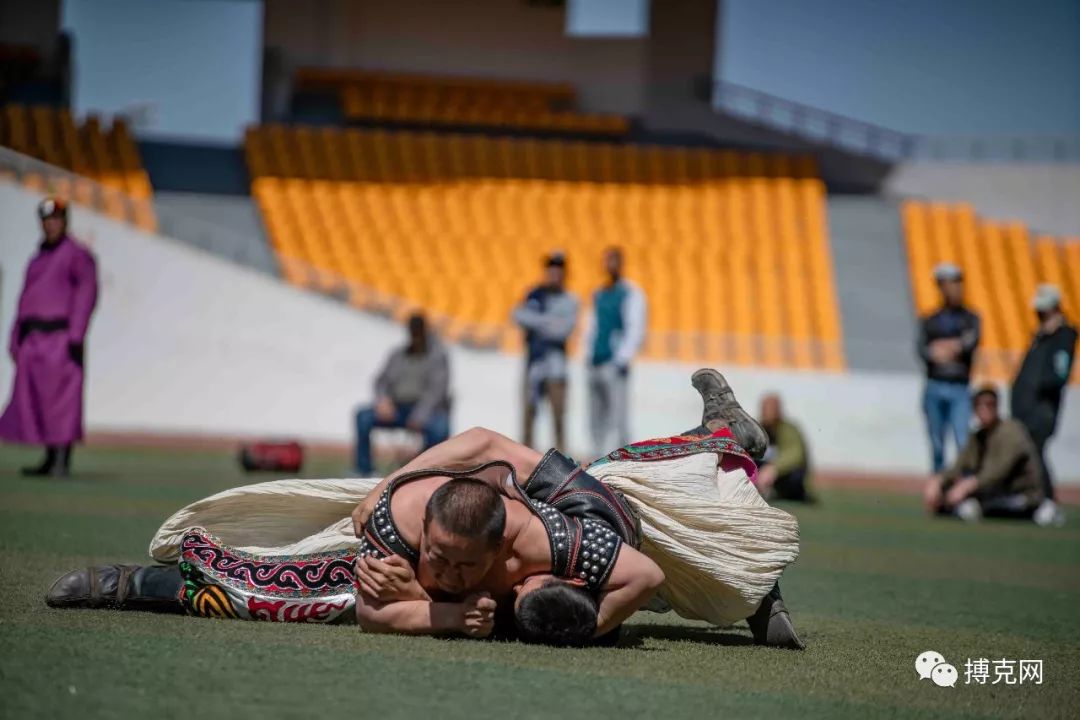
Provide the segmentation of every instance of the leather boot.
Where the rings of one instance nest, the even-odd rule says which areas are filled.
[[[768,436],[764,429],[738,402],[732,389],[722,374],[713,369],[704,368],[695,372],[692,377],[692,384],[702,397],[704,407],[701,425],[711,433],[723,427],[729,428],[737,441],[755,460],[759,460],[767,450],[769,442]]]
[[[21,469],[21,475],[31,477],[41,477],[51,475],[57,462],[58,453],[55,447],[47,446],[46,453],[42,463],[37,466],[25,467]]]
[[[755,644],[781,648],[803,650],[805,646],[798,636],[793,625],[788,611],[781,596],[778,584],[776,584],[763,600],[757,611],[747,620],[754,637]]]
[[[178,565],[144,566],[120,564],[85,568],[69,572],[56,580],[47,593],[45,600],[47,605],[56,608],[102,608],[174,613],[184,612],[179,598],[183,583]]]

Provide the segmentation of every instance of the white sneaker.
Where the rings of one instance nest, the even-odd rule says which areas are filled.
[[[1062,527],[1065,523],[1065,514],[1057,504],[1052,499],[1045,499],[1034,512],[1033,517],[1034,522],[1040,526],[1045,527]]]
[[[955,515],[966,522],[979,522],[982,518],[982,511],[981,506],[977,500],[973,498],[968,498],[960,503],[954,510]]]

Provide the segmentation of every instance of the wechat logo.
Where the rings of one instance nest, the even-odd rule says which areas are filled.
[[[942,655],[935,651],[928,650],[921,653],[916,659],[916,670],[920,680],[930,679],[935,684],[940,687],[954,687],[958,678],[958,670],[952,665],[947,663]]]

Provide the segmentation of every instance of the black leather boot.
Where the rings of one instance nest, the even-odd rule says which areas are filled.
[[[152,566],[118,565],[85,568],[67,573],[56,580],[45,597],[46,604],[55,608],[101,608],[172,613],[182,613],[183,609],[179,599],[183,581],[177,565]]]
[[[783,601],[777,583],[770,592],[766,595],[758,609],[747,621],[753,633],[755,644],[781,648],[802,650],[806,647],[797,634],[791,620],[790,615]]]
[[[25,467],[21,469],[21,475],[31,477],[41,477],[51,475],[57,462],[58,453],[55,447],[47,446],[44,460],[40,465],[31,467]]]
[[[62,478],[70,477],[70,462],[72,447],[71,445],[66,445],[56,449],[56,461],[52,468],[50,473],[53,477]]]

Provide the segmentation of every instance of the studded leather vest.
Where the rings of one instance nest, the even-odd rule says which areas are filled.
[[[627,542],[636,547],[640,542],[640,530],[635,517],[622,497],[585,472],[568,458],[554,450],[549,450],[523,486],[518,485],[513,466],[503,461],[496,461],[461,471],[430,469],[403,474],[393,479],[379,499],[365,528],[358,555],[382,558],[396,554],[406,559],[415,567],[419,561],[419,552],[403,540],[390,510],[390,497],[397,488],[410,481],[430,477],[469,478],[493,468],[504,470],[508,475],[507,490],[526,505],[542,522],[547,532],[552,560],[552,574],[563,579],[580,581],[592,592],[598,594],[606,585],[623,543]]]

